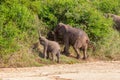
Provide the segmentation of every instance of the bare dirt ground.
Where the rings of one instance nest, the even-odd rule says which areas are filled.
[[[99,61],[95,62],[88,62],[76,64],[60,64],[47,66],[39,67],[34,67],[18,68],[0,68],[0,80],[120,80],[120,61]]]

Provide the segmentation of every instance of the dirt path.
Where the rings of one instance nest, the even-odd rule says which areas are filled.
[[[22,68],[0,68],[0,80],[120,80],[120,61],[111,61],[107,62],[109,61],[103,62],[104,61],[101,61],[97,62],[90,62],[75,64],[70,65],[68,64],[60,64],[47,66],[41,67]]]

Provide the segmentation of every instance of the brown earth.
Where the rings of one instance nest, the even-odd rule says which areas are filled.
[[[120,80],[120,61],[99,61],[95,62],[88,62],[76,64],[60,64],[47,66],[39,67],[34,67],[18,68],[0,68],[0,80]]]

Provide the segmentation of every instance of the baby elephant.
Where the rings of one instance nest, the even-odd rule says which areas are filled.
[[[51,53],[52,59],[53,61],[54,59],[55,54],[57,58],[57,63],[59,63],[60,53],[60,47],[58,43],[54,41],[51,41],[47,39],[46,38],[41,36],[39,32],[39,41],[42,46],[43,44],[44,49],[43,54],[44,52],[44,58],[47,58],[48,60],[49,56],[50,52]]]

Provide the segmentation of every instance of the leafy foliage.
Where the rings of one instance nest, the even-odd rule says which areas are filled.
[[[96,0],[97,6],[97,8],[103,12],[108,13],[120,14],[119,8],[120,10],[120,4],[119,3],[120,1],[118,0],[98,0],[97,2]]]

